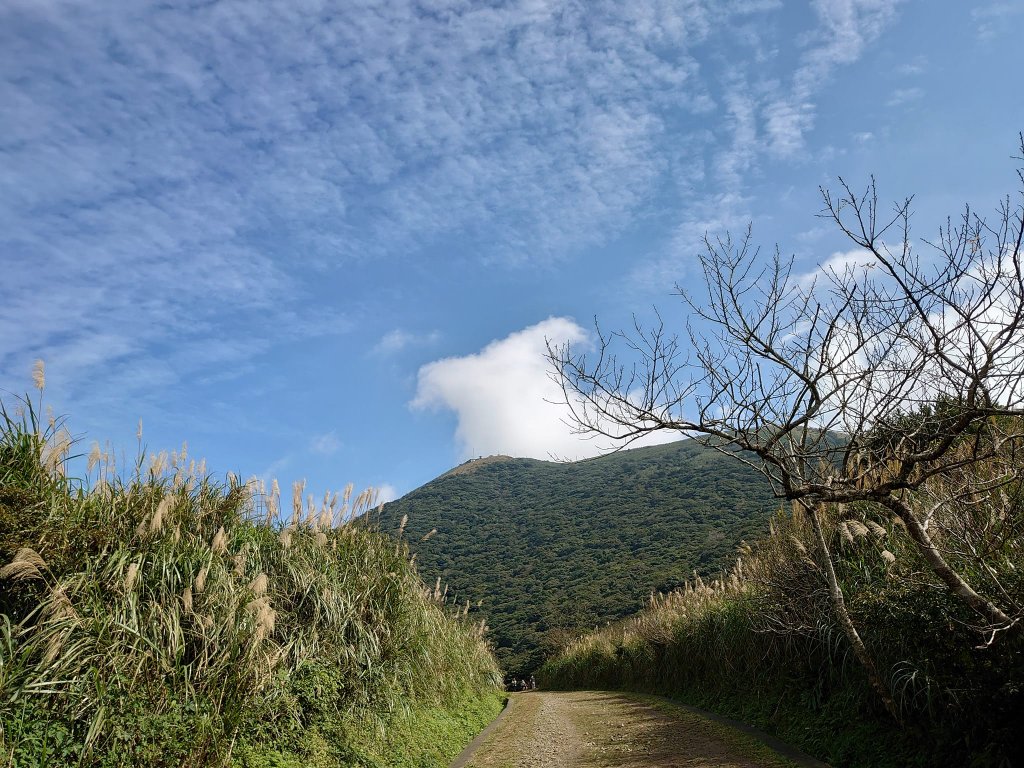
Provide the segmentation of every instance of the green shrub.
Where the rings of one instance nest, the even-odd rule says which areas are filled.
[[[61,422],[40,425],[37,408],[26,399],[19,414],[0,409],[0,765],[172,766],[373,765],[374,749],[422,754],[425,743],[440,745],[423,765],[444,765],[472,730],[482,726],[497,700],[500,676],[481,630],[422,584],[406,548],[361,522],[372,494],[333,496],[317,506],[297,492],[290,521],[282,521],[279,494],[230,477],[217,482],[186,452],[143,456],[124,474],[96,445],[88,458],[88,476],[81,481],[66,476],[71,443]],[[386,734],[423,713],[457,713],[466,710],[478,713],[471,723],[450,722],[422,743],[411,730],[405,742],[393,745]]]

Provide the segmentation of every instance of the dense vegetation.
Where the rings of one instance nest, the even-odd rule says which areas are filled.
[[[752,546],[743,545],[732,569],[715,580],[690,582],[681,590],[655,597],[648,608],[637,616],[572,641],[538,675],[550,687],[628,689],[665,694],[760,725],[837,766],[1009,766],[1024,753],[1024,640],[1018,624],[999,632],[980,626],[978,616],[955,598],[930,568],[900,522],[875,505],[860,503],[825,508],[823,523],[849,611],[896,702],[901,726],[897,728],[868,682],[836,620],[823,572],[826,564],[803,510],[775,515],[769,536]],[[956,568],[1008,605],[1024,606],[1024,502],[1019,471],[1000,481],[999,489],[932,510],[930,531]],[[1005,457],[1021,464],[1014,447]]]
[[[381,529],[396,532],[407,515],[405,531],[425,579],[440,578],[456,601],[468,602],[473,616],[479,611],[491,628],[499,661],[509,675],[529,674],[569,635],[637,612],[654,591],[668,591],[684,583],[694,570],[706,576],[723,568],[738,542],[762,533],[776,504],[763,478],[738,462],[691,440],[625,451],[571,464],[497,457],[468,462],[383,508]],[[436,527],[437,533],[422,541]]]
[[[37,406],[25,400],[15,413],[0,406],[0,737],[0,764],[25,768],[48,765],[115,766],[235,766],[239,768],[362,766],[443,766],[500,709],[499,672],[477,626],[422,585],[405,545],[352,521],[368,498],[330,498],[318,506],[296,494],[290,522],[280,524],[276,494],[258,509],[250,486],[232,477],[216,482],[185,453],[152,455],[121,474],[95,445],[84,482],[66,476],[71,439],[60,422],[39,423]]]

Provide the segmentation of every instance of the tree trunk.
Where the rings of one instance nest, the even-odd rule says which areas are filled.
[[[879,696],[888,712],[897,723],[902,726],[901,716],[889,690],[879,673],[873,658],[864,644],[847,610],[843,593],[837,578],[832,557],[822,531],[817,507],[805,507],[810,518],[819,549],[823,556],[826,576],[828,583],[834,611],[842,629],[868,677],[869,683]]]
[[[991,622],[994,626],[1010,627],[1014,622],[1010,617],[991,601],[976,592],[961,575],[951,568],[911,509],[898,499],[890,499],[884,503],[904,522],[911,537],[917,545],[919,550],[935,574],[958,596],[971,608]]]

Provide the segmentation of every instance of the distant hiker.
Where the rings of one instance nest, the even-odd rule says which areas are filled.
[[[536,680],[534,676],[532,674],[530,677],[529,684],[530,690],[536,690],[537,686]]]

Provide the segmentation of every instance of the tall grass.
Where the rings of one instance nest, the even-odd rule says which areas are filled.
[[[849,610],[899,706],[903,725],[894,724],[871,689],[833,615],[821,558],[805,516],[781,511],[773,518],[769,535],[753,545],[743,545],[732,568],[710,583],[697,578],[675,593],[652,596],[649,607],[636,616],[574,640],[542,668],[538,677],[549,687],[630,689],[665,694],[758,724],[838,766],[1013,765],[1024,751],[1024,641],[1012,631],[993,636],[977,631],[976,617],[950,596],[918,554],[902,527],[869,505],[832,508],[824,521]],[[933,532],[952,559],[966,541],[971,555],[958,563],[979,583],[998,584],[1010,604],[1024,605],[1024,537],[1018,490],[1007,488],[999,541],[981,562],[975,557],[990,529],[963,519],[979,510],[955,510],[933,519]]]
[[[317,504],[296,487],[291,514],[282,513],[276,485],[268,495],[234,477],[216,481],[186,451],[139,457],[132,467],[119,471],[109,451],[93,446],[83,480],[67,477],[72,442],[60,420],[41,418],[38,406],[26,399],[13,409],[0,407],[0,765],[164,766],[442,765],[498,707],[499,674],[479,626],[422,584],[404,545],[373,530],[364,520],[373,495],[327,497]]]

